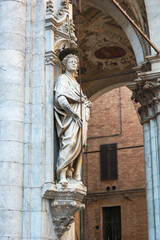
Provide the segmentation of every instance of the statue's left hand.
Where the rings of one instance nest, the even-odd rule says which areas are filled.
[[[92,102],[87,100],[85,103],[85,106],[90,108],[92,103],[90,103]]]
[[[83,120],[81,120],[83,119],[79,117],[78,114],[74,113],[73,115],[72,113],[73,120],[80,126],[78,127],[82,127]]]

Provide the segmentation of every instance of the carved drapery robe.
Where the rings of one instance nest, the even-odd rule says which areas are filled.
[[[54,91],[55,93],[55,106],[54,104],[57,133],[59,140],[60,145],[57,169],[57,175],[59,175],[60,171],[64,168],[68,166],[74,166],[74,162],[78,157],[81,152],[83,147],[86,145],[87,135],[87,123],[89,119],[90,113],[90,109],[86,106],[87,98],[83,93],[78,82],[74,79],[65,74],[61,74],[58,78],[55,83]],[[59,99],[60,96],[64,96],[67,100],[72,108],[73,112],[77,113],[83,120],[82,127],[79,126],[73,119],[71,115],[60,106]]]

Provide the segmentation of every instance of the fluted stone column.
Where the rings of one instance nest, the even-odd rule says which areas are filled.
[[[23,186],[23,154],[24,132],[24,80],[25,58],[25,44],[26,22],[26,0],[8,1],[4,0],[0,0],[0,239],[6,240],[7,239],[12,239],[19,240],[22,236],[22,208]]]
[[[153,64],[159,64],[159,56],[147,57],[151,64],[152,71],[144,72],[138,74],[139,79],[137,79],[135,84],[133,84],[131,88],[133,92],[132,99],[141,104],[141,106],[138,111],[141,118],[141,124],[143,125],[144,135],[144,143],[145,159],[146,181],[147,202],[148,216],[148,226],[149,240],[160,240],[160,70],[153,70]]]

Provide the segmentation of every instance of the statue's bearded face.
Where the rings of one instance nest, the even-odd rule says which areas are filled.
[[[66,67],[67,71],[76,72],[78,68],[78,63],[76,58],[72,57],[70,58],[69,58],[66,64]]]

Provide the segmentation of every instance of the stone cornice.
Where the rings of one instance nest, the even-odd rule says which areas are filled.
[[[138,76],[141,80],[146,81],[156,80],[156,79],[160,78],[160,71],[151,71],[147,72],[139,73]]]

